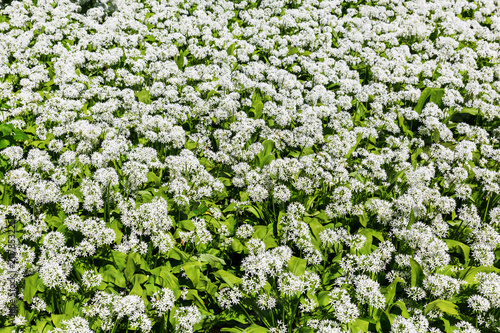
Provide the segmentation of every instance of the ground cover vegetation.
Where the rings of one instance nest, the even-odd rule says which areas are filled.
[[[500,103],[500,3],[496,0],[352,0],[108,0],[12,0],[0,4],[0,298],[0,332],[228,332],[317,333],[350,332],[500,332]]]

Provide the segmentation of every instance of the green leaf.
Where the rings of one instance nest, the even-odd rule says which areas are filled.
[[[125,277],[124,277],[122,272],[118,271],[114,266],[110,265],[106,265],[103,269],[103,272],[101,273],[103,277],[103,281],[108,283],[112,283],[121,288],[125,288],[126,286],[126,282]]]
[[[130,292],[131,295],[143,296],[143,288],[142,288],[140,283],[136,282],[137,283],[134,283],[132,290]]]
[[[307,260],[293,256],[292,256],[288,264],[289,269],[294,275],[299,276],[303,275],[305,273],[307,262]]]
[[[74,306],[75,300],[68,300],[70,301],[66,301],[64,307],[64,314],[66,314],[69,318],[73,316],[74,310]]]
[[[433,140],[435,143],[439,143],[440,139],[440,133],[438,129],[435,129],[433,133]]]
[[[148,281],[148,277],[146,275],[142,274],[134,274],[131,279],[131,283],[135,284],[136,283],[142,284]]]
[[[226,264],[224,260],[211,254],[205,253],[203,253],[192,257],[201,262],[219,263],[223,265],[225,265]]]
[[[478,115],[479,111],[478,109],[474,108],[464,108],[459,112],[461,113],[465,113],[470,114],[475,116]]]
[[[14,126],[10,124],[0,124],[0,132],[1,132],[3,136],[7,136],[11,134],[11,133],[14,129]]]
[[[432,88],[428,87],[423,90],[415,108],[415,110],[419,115],[424,107],[424,106],[428,99],[432,102],[438,105],[442,104],[441,103],[442,97],[444,93],[444,89],[442,88]]]
[[[151,270],[151,273],[154,277],[155,283],[163,287],[166,287],[172,290],[177,298],[180,297],[180,288],[178,280],[171,272],[170,268],[166,266],[155,267],[157,268]]]
[[[0,149],[6,148],[6,147],[10,146],[10,141],[6,139],[0,139]]]
[[[29,139],[29,136],[27,135],[23,132],[17,129],[12,130],[14,131],[13,139],[18,142],[23,142]]]
[[[230,55],[234,55],[234,51],[237,45],[237,43],[233,43],[232,46],[231,44],[227,50],[227,54]]]
[[[362,139],[362,134],[359,134],[357,137],[357,139],[356,144],[352,147],[351,148],[345,157],[347,159],[349,159],[354,151],[355,151]]]
[[[35,274],[28,277],[24,279],[25,283],[24,293],[24,297],[23,300],[28,302],[28,304],[31,304],[33,298],[38,290],[38,283],[39,275],[40,274],[36,273]]]
[[[147,174],[147,178],[149,182],[151,182],[155,183],[156,186],[160,186],[161,184],[161,180],[156,174],[152,172],[148,172]]]
[[[411,286],[419,286],[421,285],[424,278],[423,270],[422,269],[420,265],[412,258],[410,258],[411,272]]]
[[[397,278],[393,280],[389,286],[381,288],[381,292],[385,295],[387,305],[391,305],[396,294],[397,288],[397,284],[400,283],[404,285],[405,282],[401,279]]]
[[[267,333],[270,331],[266,328],[255,324],[252,324],[244,330],[243,329],[243,333]]]
[[[260,101],[259,101],[255,104],[254,109],[255,119],[259,119],[262,118],[263,110],[263,103]]]
[[[317,218],[313,218],[309,223],[309,225],[313,234],[317,241],[320,241],[320,233],[324,230],[325,230],[324,226],[321,223]]]
[[[391,312],[394,307],[395,306],[397,305],[401,311],[401,315],[405,318],[410,318],[410,315],[406,307],[406,304],[401,301],[396,301],[391,307]]]
[[[242,283],[242,279],[224,270],[220,270],[216,272],[215,271],[214,275],[219,278],[221,279],[231,287],[234,287],[234,285],[238,285]]]
[[[453,303],[449,301],[439,299],[432,302],[427,305],[424,311],[424,315],[435,309],[438,309],[443,312],[451,316],[459,314],[458,309],[458,307]]]
[[[413,154],[411,156],[411,161],[413,169],[415,170],[417,166],[417,158],[423,151],[421,148],[417,148]]]
[[[196,287],[200,279],[200,275],[201,263],[197,261],[193,261],[195,262],[189,262],[185,264],[182,266],[185,272],[189,279],[193,284],[194,287]]]
[[[298,47],[294,47],[290,48],[288,53],[287,56],[293,55],[299,53],[299,51]]]
[[[465,261],[467,262],[469,261],[470,247],[467,245],[463,243],[456,240],[450,239],[444,239],[444,240],[447,244],[450,250],[458,253],[464,256]]]
[[[312,328],[308,327],[301,327],[298,331],[298,333],[313,333],[315,332]]]
[[[139,92],[135,93],[135,96],[138,98],[139,102],[146,103],[144,104],[149,104],[151,103],[150,92],[144,89]]]
[[[35,327],[36,327],[38,332],[43,332],[45,327],[46,327],[47,323],[47,321],[45,320],[36,320],[36,324]]]
[[[174,58],[177,65],[181,71],[184,66],[184,61],[185,57],[181,55],[178,56]]]
[[[114,231],[116,236],[115,238],[115,242],[120,245],[123,234],[120,229],[118,220],[113,219],[110,223],[110,228]]]
[[[61,328],[61,323],[64,319],[65,320],[69,319],[67,315],[65,314],[52,314],[51,317],[51,319],[53,323],[56,328]]]
[[[480,272],[489,273],[495,273],[500,274],[500,269],[499,269],[495,267],[489,267],[481,266],[483,267],[478,267],[467,269],[462,272],[459,277],[466,281],[469,284],[476,284],[478,283],[476,279],[475,278],[476,274]],[[466,274],[465,278],[462,274]]]
[[[116,266],[117,266],[118,270],[124,270],[126,266],[127,258],[127,254],[124,253],[119,251],[113,251],[112,254],[113,261]]]
[[[368,332],[370,323],[368,320],[357,318],[355,321],[349,324],[350,332],[355,333]]]
[[[317,298],[318,298],[318,302],[319,306],[320,306],[324,307],[329,305],[330,304],[329,291],[321,291],[320,293],[319,291]]]
[[[131,281],[131,279],[135,272],[136,265],[134,261],[132,256],[129,255],[127,258],[127,263],[124,271],[125,277],[128,280],[126,281]]]
[[[388,315],[385,311],[382,311],[380,317],[377,321],[376,328],[378,333],[379,332],[390,332],[391,330],[391,323],[390,319]]]

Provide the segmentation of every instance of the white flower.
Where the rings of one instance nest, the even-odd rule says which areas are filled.
[[[485,312],[489,310],[490,308],[490,302],[484,297],[480,295],[473,295],[469,297],[468,302],[469,307],[472,308],[473,311],[478,312]]]
[[[89,270],[85,270],[82,276],[82,282],[86,287],[90,289],[91,288],[97,287],[101,284],[102,280],[102,276],[98,273],[93,272],[95,271]]]
[[[163,316],[166,312],[171,310],[174,305],[175,301],[175,296],[172,290],[168,288],[162,288],[161,292],[155,292],[151,298],[152,307],[158,311],[158,316]]]
[[[238,304],[239,304],[242,294],[237,287],[233,287],[235,288],[224,288],[220,290],[217,299],[218,302],[223,309],[226,309]]]
[[[192,333],[194,329],[194,325],[201,321],[201,314],[196,306],[184,306],[178,308],[175,313],[174,317],[176,320],[176,331],[184,333]]]
[[[363,275],[360,275],[353,281],[356,286],[356,297],[361,303],[366,304],[379,309],[384,308],[386,301],[385,297],[380,291],[380,285],[375,281]]]
[[[20,315],[17,316],[16,315],[13,321],[13,322],[15,326],[23,326],[27,324],[26,318],[24,316]]]

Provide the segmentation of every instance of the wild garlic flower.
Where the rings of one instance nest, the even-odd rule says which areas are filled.
[[[85,270],[82,276],[82,282],[85,286],[86,287],[90,289],[91,288],[97,287],[101,284],[102,280],[102,276],[98,273],[93,272],[95,271],[89,270]]]
[[[220,306],[224,309],[230,308],[231,307],[240,303],[240,300],[243,296],[240,290],[236,287],[232,288],[224,288],[219,291],[219,296],[218,294],[217,300]]]
[[[201,314],[196,306],[184,306],[178,308],[173,316],[176,320],[176,331],[184,333],[192,333],[194,329],[194,325],[195,325],[201,321]]]
[[[386,300],[384,295],[380,291],[380,285],[375,281],[363,275],[357,277],[354,281],[356,288],[356,297],[361,303],[370,305],[370,306],[381,309],[385,306]]]
[[[342,323],[349,323],[355,321],[359,316],[359,311],[356,305],[351,302],[351,298],[345,289],[335,288],[329,292],[330,303],[334,312],[335,319]]]
[[[168,288],[162,288],[160,292],[155,292],[151,298],[152,307],[158,311],[157,313],[159,317],[163,316],[166,312],[171,310],[173,308],[175,301],[175,296],[172,290]]]

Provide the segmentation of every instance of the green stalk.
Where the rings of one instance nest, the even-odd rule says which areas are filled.
[[[489,206],[490,200],[491,200],[491,196],[488,196],[487,204],[484,214],[483,218],[483,222],[487,221],[486,220],[486,218]]]
[[[244,307],[242,306],[244,305],[239,304],[239,305],[243,310],[245,313],[245,314],[252,324],[256,324],[255,323],[252,318],[248,313]]]

